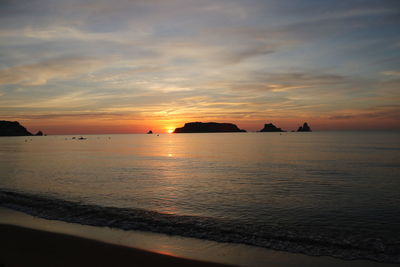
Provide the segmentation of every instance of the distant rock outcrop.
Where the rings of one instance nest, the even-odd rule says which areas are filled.
[[[0,121],[0,136],[32,136],[32,133],[28,132],[26,128],[19,124],[19,122],[15,121],[14,122],[8,121]]]
[[[42,131],[38,131],[35,135],[36,136],[43,136],[44,135]]]
[[[201,122],[191,122],[189,123],[185,123],[184,127],[178,128],[175,129],[174,133],[203,133],[224,132],[246,132],[246,130],[239,129],[235,124],[229,123],[223,123],[209,122],[205,123]]]
[[[303,125],[304,126],[300,126],[297,131],[298,132],[310,132],[312,131],[308,124],[307,123],[306,121]]]
[[[150,130],[146,133],[149,134],[153,134],[152,130]]]
[[[260,132],[286,132],[280,128],[278,128],[274,125],[271,123],[267,123],[269,124],[265,124],[263,129],[260,130]]]

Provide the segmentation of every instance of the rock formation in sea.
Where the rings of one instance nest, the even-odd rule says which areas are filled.
[[[298,132],[310,132],[312,131],[308,124],[307,123],[306,121],[303,125],[304,126],[300,126],[297,131]]]
[[[223,132],[246,132],[246,130],[239,129],[235,124],[229,123],[223,123],[209,122],[205,123],[201,122],[191,122],[189,123],[185,123],[184,127],[178,128],[175,129],[174,133],[202,133]]]
[[[43,136],[44,135],[42,131],[38,131],[35,135],[36,136]]]
[[[278,128],[274,125],[271,123],[267,123],[269,124],[265,124],[263,129],[260,130],[260,132],[286,132],[280,128]]]
[[[153,134],[152,130],[150,130],[146,133],[149,134]]]
[[[19,124],[19,122],[15,121],[14,122],[10,121],[0,121],[0,136],[32,136],[33,134],[29,132],[26,128]],[[43,133],[39,131],[37,135],[40,133],[43,135]]]

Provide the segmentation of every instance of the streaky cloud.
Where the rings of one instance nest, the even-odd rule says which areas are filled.
[[[54,59],[32,64],[22,65],[12,67],[3,69],[0,69],[0,85],[14,84],[30,86],[37,86],[46,84],[49,80],[58,79],[69,79],[76,76],[100,69],[106,65],[106,61],[88,57],[73,57],[71,58],[62,58]]]

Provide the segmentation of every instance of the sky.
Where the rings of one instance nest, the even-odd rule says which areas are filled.
[[[187,122],[231,122],[248,131],[257,131],[270,122],[286,130],[292,130],[306,122],[315,130],[371,130],[400,129],[400,0],[394,0],[181,0],[98,0],[78,1],[32,0],[28,1],[0,0],[0,120],[18,121],[32,131],[41,130],[49,134],[140,133],[150,131],[163,133]]]

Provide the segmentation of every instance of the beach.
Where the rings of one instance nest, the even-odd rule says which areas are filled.
[[[221,266],[228,266],[220,264],[205,262],[187,259],[147,251],[139,249],[110,244],[94,240],[63,234],[49,232],[10,225],[0,224],[1,239],[2,239],[0,247],[1,251],[0,262],[0,266],[10,267],[15,266],[121,266]]]
[[[0,208],[0,234],[2,238],[0,248],[0,266],[139,266],[250,266],[287,267],[304,266],[315,267],[319,266],[336,267],[389,267],[394,265],[362,260],[347,261],[325,256],[315,257],[237,244],[227,244],[203,240],[143,232],[127,231],[105,227],[99,227],[75,224],[35,217],[19,212],[8,209]]]

